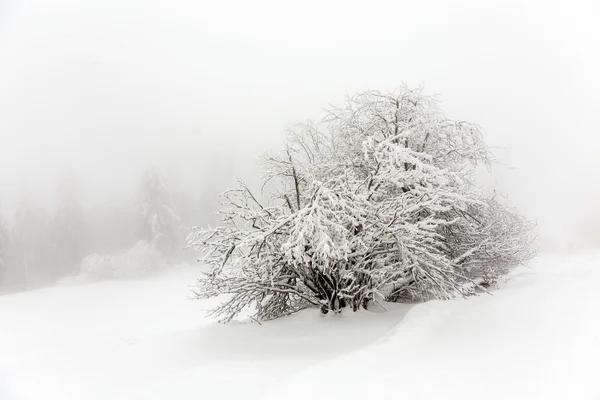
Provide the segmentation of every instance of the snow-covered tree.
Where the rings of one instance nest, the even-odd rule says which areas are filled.
[[[11,243],[10,237],[9,230],[5,222],[2,217],[1,208],[0,211],[0,290],[2,290],[5,275],[7,270],[8,270],[9,262],[8,258],[10,253]]]
[[[145,241],[162,254],[167,260],[171,260],[182,246],[179,241],[178,237],[178,233],[180,225],[180,219],[176,211],[175,205],[168,182],[162,174],[155,168],[150,168],[144,173],[141,187],[139,193],[139,210],[140,226],[138,232],[139,239]]]
[[[26,287],[50,280],[51,270],[48,266],[51,252],[49,248],[52,236],[48,217],[42,208],[33,203],[30,198],[26,197],[20,201],[14,216],[14,225],[11,231],[11,236],[13,240],[13,253],[11,267],[7,275],[11,286]]]
[[[255,319],[270,319],[310,306],[320,307],[323,312],[338,312],[346,306],[356,310],[378,301],[409,301],[470,295],[481,287],[491,285],[511,268],[531,258],[531,224],[477,187],[474,177],[475,166],[491,162],[479,128],[472,123],[452,121],[444,116],[433,99],[417,91],[402,87],[391,93],[370,91],[349,97],[344,107],[328,109],[322,129],[312,123],[290,127],[288,146],[282,153],[265,156],[265,183],[273,182],[275,189],[269,204],[261,204],[242,181],[239,188],[222,194],[225,208],[220,210],[225,226],[195,231],[189,236],[189,245],[203,253],[203,261],[212,268],[198,283],[196,296],[205,298],[228,294],[230,298],[213,312],[224,321],[230,320],[250,306],[255,308]]]
[[[198,225],[207,226],[205,225],[215,226],[220,222],[215,214],[215,208],[218,207],[218,195],[227,188],[235,176],[233,172],[234,168],[234,160],[225,154],[221,153],[214,153],[204,159],[204,164],[202,170],[203,175],[199,183],[201,189],[195,209],[196,216],[199,221]]]
[[[89,248],[88,243],[89,237],[89,233],[80,197],[81,197],[80,188],[77,180],[70,176],[64,176],[59,183],[57,194],[57,206],[56,213],[51,225],[52,235],[52,261],[53,267],[52,275],[56,278],[61,278],[70,274],[78,270],[81,262],[86,255]]]
[[[115,253],[130,247],[136,242],[136,238],[139,227],[139,216],[138,205],[129,198],[121,198],[113,195],[104,202],[92,208],[86,213],[90,234],[90,250],[102,253]]]

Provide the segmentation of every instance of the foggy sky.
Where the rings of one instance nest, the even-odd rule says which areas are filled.
[[[544,235],[560,237],[598,232],[600,193],[598,149],[599,31],[594,25],[600,13],[593,1],[528,1],[308,1],[291,3],[282,1],[104,0],[71,1],[3,0],[0,9],[0,199],[6,214],[24,193],[50,203],[58,178],[67,171],[75,171],[83,181],[87,202],[101,202],[112,196],[126,196],[142,168],[153,162],[179,176],[184,185],[197,186],[207,177],[206,168],[214,158],[235,159],[235,174],[251,181],[258,178],[253,162],[263,150],[279,148],[284,143],[284,124],[320,118],[320,108],[343,101],[345,92],[369,89],[392,89],[404,81],[413,86],[424,82],[426,92],[440,94],[441,106],[450,117],[480,124],[488,145],[505,148],[494,151],[499,159],[513,168],[496,167],[490,180],[509,196],[509,201],[529,216],[538,219]]]

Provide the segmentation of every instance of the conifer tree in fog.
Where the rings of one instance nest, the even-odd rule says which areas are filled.
[[[89,234],[83,208],[81,204],[81,196],[79,184],[77,180],[70,176],[65,176],[59,183],[57,194],[57,204],[56,213],[52,222],[51,228],[52,232],[52,275],[57,278],[61,278],[70,274],[78,270],[82,259],[87,255]]]
[[[50,280],[51,271],[48,266],[51,262],[49,243],[52,236],[49,219],[45,212],[28,198],[23,198],[19,204],[14,216],[14,225],[11,231],[11,236],[13,240],[13,254],[7,277],[11,284],[20,287],[24,287]]]
[[[479,288],[489,287],[512,268],[532,257],[529,222],[478,187],[474,178],[477,165],[489,165],[491,160],[478,126],[464,121],[453,121],[444,116],[433,99],[416,90],[403,87],[393,92],[370,91],[350,96],[344,106],[329,108],[321,126],[309,124],[295,126],[289,132],[286,150],[265,156],[265,183],[275,182],[271,200],[265,204],[243,183],[221,196],[225,208],[220,211],[224,226],[194,231],[189,237],[189,245],[203,253],[203,260],[211,269],[198,283],[195,293],[200,299],[228,294],[227,300],[213,312],[226,322],[251,306],[257,319],[271,319],[311,306],[319,307],[325,313],[349,308],[355,311],[381,301],[422,301],[432,298],[445,299],[473,294]]]
[[[5,276],[9,266],[9,262],[8,258],[10,253],[11,243],[8,227],[2,217],[1,208],[0,209],[0,291],[2,290]]]
[[[179,239],[180,219],[176,211],[175,203],[172,195],[170,186],[165,177],[159,172],[157,168],[149,168],[143,175],[142,181],[138,195],[139,209],[139,221],[138,238],[145,241],[162,254],[168,261],[172,261],[179,251],[183,246]]]
[[[223,154],[215,152],[204,159],[204,164],[202,170],[202,181],[201,183],[202,191],[199,196],[196,211],[200,220],[198,226],[217,226],[220,222],[215,212],[218,205],[218,195],[228,187],[234,177],[234,159]]]

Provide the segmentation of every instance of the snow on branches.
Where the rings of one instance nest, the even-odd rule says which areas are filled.
[[[346,307],[356,310],[378,301],[442,299],[471,294],[479,285],[492,283],[512,267],[530,258],[530,223],[493,199],[484,196],[474,183],[473,172],[478,164],[491,162],[477,125],[445,119],[432,99],[415,90],[404,87],[392,93],[370,91],[349,97],[345,107],[329,109],[324,120],[324,130],[312,124],[299,125],[289,129],[289,140],[285,152],[265,155],[265,183],[272,182],[276,187],[268,204],[262,205],[241,180],[238,188],[224,193],[222,199],[225,208],[220,211],[224,225],[214,228],[193,230],[187,244],[203,253],[202,261],[210,267],[210,272],[200,279],[195,291],[198,298],[209,298],[227,294],[227,300],[213,312],[220,320],[229,321],[247,308],[254,310],[256,319],[272,319],[309,306],[318,306],[324,312],[337,312]]]

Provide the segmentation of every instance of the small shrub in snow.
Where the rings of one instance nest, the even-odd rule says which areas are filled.
[[[80,271],[81,275],[88,279],[105,279],[113,277],[115,268],[115,257],[108,255],[94,254],[90,254],[83,259],[81,264]]]
[[[116,257],[115,262],[115,267],[113,275],[114,278],[129,278],[145,276],[152,272],[166,268],[167,265],[165,260],[159,251],[144,241],[140,241],[128,251]]]
[[[94,254],[85,257],[81,265],[81,273],[83,277],[94,280],[99,279],[122,279],[140,277],[144,276],[156,271],[166,268],[167,264],[160,252],[144,241],[138,241],[132,248],[121,254],[115,256]]]
[[[491,284],[510,269],[531,257],[528,222],[477,187],[474,177],[476,165],[491,162],[478,127],[469,123],[452,121],[443,116],[433,100],[417,90],[402,88],[389,94],[371,91],[350,97],[344,107],[330,109],[324,121],[325,130],[309,124],[290,129],[288,145],[284,153],[265,156],[265,183],[275,182],[275,189],[270,203],[262,204],[245,184],[222,195],[225,208],[220,211],[224,226],[195,231],[188,237],[189,245],[203,253],[203,260],[212,270],[199,280],[196,292],[198,299],[228,294],[230,298],[213,312],[227,322],[249,306],[256,307],[256,319],[271,319],[310,306],[320,307],[323,312],[339,312],[345,307],[357,310],[377,301],[412,301],[470,295],[477,286]]]

